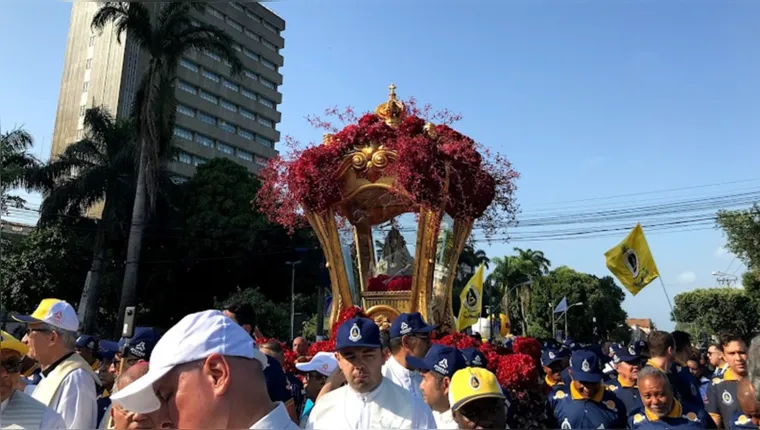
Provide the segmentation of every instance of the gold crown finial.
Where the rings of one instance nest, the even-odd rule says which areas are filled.
[[[388,125],[395,128],[405,119],[407,112],[405,104],[397,99],[395,91],[397,87],[393,82],[388,87],[390,91],[388,101],[378,105],[375,112],[377,116],[384,120]]]

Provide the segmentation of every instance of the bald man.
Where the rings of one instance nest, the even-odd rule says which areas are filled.
[[[729,428],[736,429],[757,429],[760,422],[760,409],[755,398],[755,392],[750,379],[746,377],[739,380],[737,384],[737,400],[741,411],[736,411],[732,416],[729,424]]]
[[[141,414],[128,411],[117,404],[110,409],[110,414],[112,426],[111,428],[119,430],[134,429],[144,429],[161,428],[155,426],[151,414]],[[146,374],[149,370],[149,366],[147,362],[139,362],[127,370],[117,378],[114,384],[114,389],[116,393]]]

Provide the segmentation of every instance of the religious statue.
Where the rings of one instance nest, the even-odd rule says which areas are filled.
[[[401,233],[395,226],[392,226],[386,237],[385,241],[382,246],[382,256],[376,266],[374,275],[386,275],[394,277],[405,276],[411,276],[413,272],[414,260],[406,246],[406,242]]]

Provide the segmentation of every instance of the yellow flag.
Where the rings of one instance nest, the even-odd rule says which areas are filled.
[[[460,308],[457,320],[457,331],[461,331],[470,326],[478,322],[482,311],[482,299],[484,275],[484,267],[482,264],[474,274],[460,294]]]
[[[640,224],[637,224],[629,234],[622,242],[605,253],[606,265],[614,275],[634,296],[647,285],[660,276]]]

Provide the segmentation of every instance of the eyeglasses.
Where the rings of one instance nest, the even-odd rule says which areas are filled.
[[[7,373],[16,373],[20,372],[21,368],[21,360],[13,359],[4,360],[0,361],[0,368],[4,368]]]
[[[33,331],[34,332],[51,333],[53,331],[49,329],[39,328],[34,328],[28,327],[25,332],[26,335],[30,335]]]

